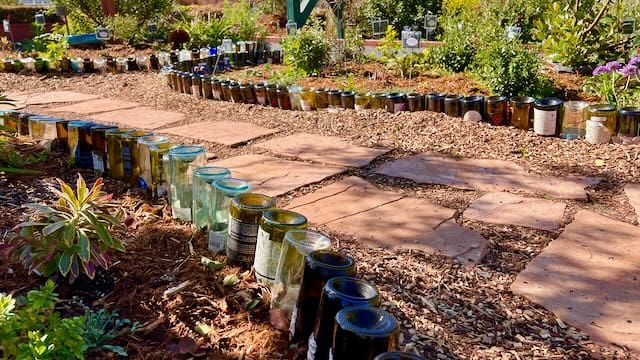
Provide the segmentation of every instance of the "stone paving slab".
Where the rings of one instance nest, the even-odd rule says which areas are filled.
[[[34,94],[15,93],[7,94],[9,98],[25,105],[39,105],[61,103],[78,102],[101,98],[96,95],[67,91],[49,91],[51,92],[33,93]]]
[[[213,142],[229,146],[236,146],[260,137],[276,133],[280,130],[270,129],[254,124],[243,122],[221,121],[215,122],[207,122],[191,124],[163,130],[163,132],[170,134],[204,141]]]
[[[456,210],[442,207],[423,199],[412,198],[393,192],[381,190],[358,177],[350,177],[292,201],[287,208],[302,213],[315,225],[324,225],[332,230],[353,236],[357,240],[373,247],[415,249],[431,253],[442,254],[453,257],[466,264],[475,265],[482,259],[488,244],[479,234],[456,225],[447,224],[456,214]]]
[[[343,172],[345,169],[341,167],[331,166],[319,166],[300,162],[284,160],[261,155],[243,155],[214,162],[210,165],[221,166],[229,168],[233,177],[243,179],[250,182],[253,186],[253,191],[265,194],[271,196],[278,196],[308,184],[316,183],[326,178]]]
[[[143,129],[157,129],[172,123],[178,122],[184,119],[185,115],[180,113],[153,109],[148,107],[139,107],[135,108],[119,110],[91,115],[91,119],[107,123],[114,123],[125,127]]]
[[[529,263],[526,269],[520,273],[511,287],[514,293],[522,295],[552,311],[560,318],[580,328],[597,341],[605,343],[613,343],[628,347],[633,351],[640,352],[640,278],[640,228],[588,211],[580,211],[573,222],[567,226],[559,238],[552,241],[544,251]]]
[[[439,184],[462,189],[485,191],[491,192],[509,190],[519,190],[536,194],[540,193],[555,198],[587,201],[587,195],[584,188],[600,183],[601,179],[578,177],[555,178],[551,177],[543,177],[530,174],[522,167],[512,162],[507,161],[483,159],[458,159],[434,152],[425,153],[383,164],[374,170],[377,173],[390,176],[406,178],[420,183]]]
[[[638,222],[640,222],[640,184],[627,184],[625,187],[625,192],[627,195],[631,204],[634,208],[638,217]]]
[[[123,101],[112,99],[97,99],[75,104],[52,108],[48,111],[57,112],[65,112],[86,115],[107,112],[137,107],[141,105],[139,103]]]
[[[512,194],[503,192],[486,194],[472,203],[462,215],[467,219],[475,220],[487,223],[513,225],[526,227],[543,230],[554,230],[560,227],[566,204],[545,199],[527,198]]]
[[[373,159],[390,151],[390,149],[380,148],[371,148],[351,145],[344,139],[337,137],[308,134],[301,133],[274,139],[255,145],[258,147],[272,151],[275,153],[291,156],[296,156],[301,158],[307,160],[336,165],[354,167],[360,167],[368,165]]]

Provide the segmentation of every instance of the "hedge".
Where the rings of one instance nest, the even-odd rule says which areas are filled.
[[[9,19],[11,23],[30,23],[34,22],[34,18],[37,13],[44,13],[47,23],[57,22],[59,20],[55,13],[49,8],[40,7],[34,6],[0,6],[0,20]]]

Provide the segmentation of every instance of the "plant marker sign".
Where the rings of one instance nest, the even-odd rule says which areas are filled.
[[[45,17],[44,14],[39,13],[35,15],[35,23],[39,24],[40,25],[45,25],[46,23]]]
[[[512,40],[517,38],[520,37],[522,30],[522,28],[517,26],[507,26],[505,27],[506,33],[506,35],[509,40]]]
[[[404,30],[402,32],[402,42],[403,48],[408,49],[416,49],[420,48],[421,31]]]
[[[385,19],[385,20],[382,19],[372,20],[372,31],[373,29],[372,35],[377,36],[384,35],[389,25],[389,21]]]
[[[438,16],[433,14],[432,14],[430,10],[425,16],[424,27],[426,31],[428,37],[432,34],[434,33],[437,28],[438,20],[437,21]]]
[[[110,38],[110,33],[109,29],[103,27],[99,27],[97,28],[96,29],[96,38],[99,40],[109,40]]]

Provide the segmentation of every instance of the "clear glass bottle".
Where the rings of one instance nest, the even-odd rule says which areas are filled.
[[[335,328],[331,348],[331,355],[333,359],[371,359],[382,353],[398,349],[400,331],[398,321],[393,315],[386,311],[380,309],[367,306],[354,306],[340,310],[335,317]]]
[[[129,183],[137,185],[138,183],[141,171],[140,166],[138,139],[142,137],[153,135],[151,133],[144,131],[132,131],[122,135],[121,147],[124,173],[124,180],[128,181]]]
[[[168,153],[169,165],[169,174],[168,178],[170,186],[170,193],[173,218],[188,221],[192,221],[192,205],[193,201],[192,194],[192,177],[194,169],[205,165],[206,161],[206,153],[204,147],[200,146],[179,146],[171,149]]]
[[[301,99],[300,106],[302,111],[311,111],[316,110],[316,94],[313,88],[309,89],[310,88],[303,88],[301,92]]]
[[[562,123],[562,127],[560,135],[561,138],[569,140],[574,140],[584,138],[586,129],[585,110],[589,105],[589,104],[583,101],[567,101],[564,105],[564,118]]]
[[[157,146],[164,143],[168,143],[169,141],[168,137],[157,135],[150,135],[141,137],[137,140],[138,144],[138,161],[140,172],[138,183],[139,187],[145,190],[150,190],[153,179],[153,170],[151,160],[151,151],[152,147]]]
[[[310,338],[307,356],[307,360],[325,359],[329,358],[330,349],[332,345],[332,341],[334,329],[334,320],[338,312],[343,309],[352,306],[378,307],[381,301],[380,295],[376,287],[366,281],[352,277],[336,277],[329,279],[323,289],[314,328],[314,332]]]
[[[247,193],[236,196],[230,203],[227,245],[226,252],[230,261],[250,266],[254,263],[259,225],[262,218],[262,214],[266,211],[275,209],[276,205],[275,200],[271,197],[265,195],[250,193]]]
[[[192,226],[197,231],[209,227],[212,223],[210,216],[210,207],[214,205],[211,192],[212,188],[208,185],[217,180],[227,178],[231,175],[229,169],[222,167],[205,166],[196,168],[193,173],[193,178],[192,191],[193,195],[192,216]]]
[[[123,73],[127,72],[128,68],[128,65],[127,58],[122,57],[118,57],[117,59],[116,57],[116,71],[119,73]]]
[[[335,277],[356,276],[356,268],[354,260],[350,257],[342,253],[329,250],[315,250],[305,257],[305,268],[303,274],[303,278],[297,303],[293,313],[290,325],[290,336],[293,342],[308,339],[313,331],[320,301],[322,290],[328,280]]]
[[[214,181],[210,186],[210,192],[211,202],[210,213],[209,217],[211,221],[208,234],[208,249],[216,254],[225,251],[227,247],[227,242],[229,218],[229,210],[232,198],[242,194],[247,193],[251,190],[251,184],[243,180],[231,178],[227,178]]]
[[[358,111],[362,111],[366,110],[370,108],[370,103],[371,97],[369,93],[365,94],[361,93],[359,93],[355,95],[355,110]]]
[[[274,281],[278,263],[280,256],[284,237],[287,231],[307,228],[307,219],[301,214],[292,211],[284,210],[270,210],[263,213],[258,233],[254,263],[255,274],[258,282],[271,286]]]
[[[288,87],[289,99],[290,97],[291,110],[297,111],[301,111],[302,110],[301,103],[301,97],[302,87],[295,85],[294,86],[290,86]]]
[[[331,242],[329,238],[323,234],[308,230],[290,230],[285,234],[281,252],[275,276],[274,285],[272,286],[271,307],[285,311],[286,315],[290,318],[297,302],[299,296],[304,268],[304,258],[312,252],[316,250],[329,250],[331,246]]]
[[[105,135],[107,151],[107,171],[110,177],[117,179],[122,179],[124,176],[124,165],[122,155],[122,144],[123,136],[133,130],[120,128],[107,130]]]

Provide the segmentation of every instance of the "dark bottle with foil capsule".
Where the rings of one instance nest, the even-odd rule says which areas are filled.
[[[302,340],[307,340],[313,331],[321,296],[322,290],[328,280],[335,277],[355,276],[356,272],[356,268],[354,260],[350,257],[342,253],[328,250],[318,250],[312,252],[305,257],[305,268],[299,297],[291,319],[290,328],[290,334],[292,341],[296,342]]]
[[[335,317],[335,327],[333,335],[332,352],[332,359],[365,360],[372,360],[379,354],[397,349],[399,341],[399,323],[393,315],[386,311],[376,308],[364,306],[352,306],[339,311]]]
[[[375,286],[363,280],[351,277],[338,277],[328,280],[323,289],[313,332],[309,341],[307,360],[328,360],[332,343],[334,326],[334,320],[337,314],[341,309],[352,306],[369,306],[374,307],[379,306],[381,301],[379,293]]]

